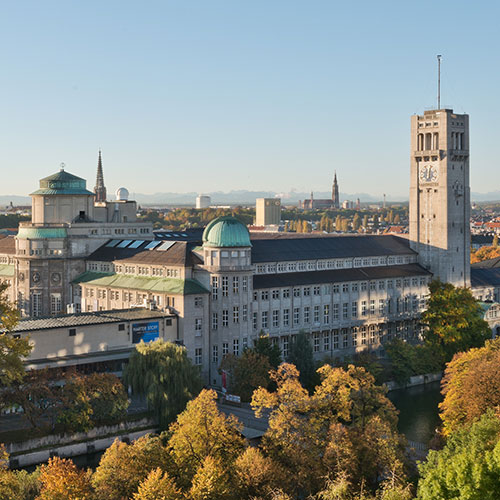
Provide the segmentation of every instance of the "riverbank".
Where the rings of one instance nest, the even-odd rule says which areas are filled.
[[[443,376],[443,372],[437,372],[435,373],[431,373],[413,376],[409,380],[406,384],[399,384],[395,381],[389,381],[384,384],[387,386],[389,392],[396,390],[425,385],[430,383],[439,382]]]

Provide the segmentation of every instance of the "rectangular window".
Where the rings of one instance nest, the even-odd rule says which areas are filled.
[[[352,343],[353,347],[357,346],[358,342],[358,329],[357,327],[353,327],[351,331],[352,337]]]
[[[242,307],[242,320],[243,322],[247,322],[248,318],[248,305],[244,304]]]
[[[247,276],[243,276],[242,279],[242,290],[243,292],[247,292],[248,290],[248,278]]]
[[[384,299],[379,299],[379,314],[382,315],[384,314],[385,310],[385,303]]]
[[[375,314],[375,300],[370,300],[370,313],[371,315]]]
[[[283,289],[282,294],[282,298],[289,298],[290,296],[290,289]]]
[[[334,284],[332,288],[334,294],[338,294],[340,289],[339,290],[339,286],[338,284]]]
[[[218,326],[218,313],[216,312],[212,312],[212,330],[217,330]]]
[[[294,288],[293,291],[293,296],[295,297],[299,297],[301,296],[300,289],[301,288]]]
[[[303,292],[303,296],[310,296],[310,287],[304,287]]]
[[[69,331],[69,336],[76,336],[76,328],[70,328]]]
[[[272,299],[277,300],[279,299],[279,290],[275,289],[276,290],[272,290]]]
[[[238,294],[239,292],[239,277],[237,276],[233,276],[232,282],[233,286],[233,292],[234,294]]]
[[[339,318],[339,304],[335,303],[337,304],[333,304],[333,320],[338,320]]]
[[[253,312],[252,318],[252,322],[253,330],[257,330],[258,326],[258,316],[257,312]]]
[[[272,315],[272,319],[274,329],[279,327],[279,310],[273,310]]]
[[[361,285],[361,291],[366,291],[367,289],[367,284],[366,282],[362,282]]]
[[[40,292],[35,292],[31,294],[31,302],[32,316],[37,317],[41,316],[42,308],[42,296]]]
[[[348,329],[344,328],[343,330],[342,328],[343,340],[343,349],[345,349],[349,347],[349,340],[348,333]]]
[[[59,293],[52,293],[51,296],[51,315],[56,315],[60,313],[62,308],[61,294]]]
[[[313,289],[313,295],[317,296],[320,295],[320,286],[314,286]]]
[[[347,303],[343,303],[342,310],[342,316],[344,320],[348,319],[349,313],[349,304]]]
[[[289,322],[290,310],[288,309],[283,309],[283,326],[289,326]]]
[[[228,325],[228,310],[223,310],[222,313],[222,325],[223,327],[227,327]]]
[[[203,297],[195,297],[194,302],[195,307],[203,307]]]
[[[329,324],[330,320],[330,307],[327,303],[323,308],[323,323],[325,324]],[[337,317],[338,315],[338,304],[334,304],[335,307],[336,305],[337,311]],[[335,308],[334,306],[334,310],[335,312]]]
[[[268,328],[268,311],[262,311],[262,314],[261,319],[262,323],[261,324],[262,328]]]
[[[304,324],[309,324],[310,320],[310,307],[308,306],[306,307],[304,307]]]
[[[239,306],[234,306],[233,309],[233,323],[239,323]]]
[[[314,316],[314,321],[315,323],[319,323],[320,321],[320,309],[319,305],[315,305],[314,308],[313,312]]]
[[[348,293],[349,291],[349,285],[348,283],[344,283],[342,286],[342,289],[343,293]]]
[[[374,281],[370,282],[370,289],[371,291],[375,291],[376,289],[376,283],[377,282]]]
[[[222,347],[222,356],[224,357],[228,355],[229,351],[229,344],[227,342],[223,342]]]
[[[213,276],[212,279],[212,298],[213,300],[217,300],[218,298],[218,278],[217,276]]]
[[[228,297],[228,278],[227,276],[223,276],[222,279],[222,296]]]
[[[319,352],[320,350],[320,334],[319,332],[315,332],[313,338],[313,351],[315,352]]]
[[[379,290],[384,290],[385,288],[385,281],[382,281],[382,280],[378,282],[378,286]]]
[[[266,290],[261,292],[261,300],[265,301],[269,300],[269,292]]]
[[[200,318],[195,318],[195,331],[200,332],[201,332],[202,328],[202,319]]]
[[[196,348],[195,351],[195,365],[196,365],[200,366],[202,363],[202,348]]]
[[[294,325],[298,325],[300,321],[300,309],[298,308],[294,308],[293,317],[293,323]]]
[[[366,301],[362,301],[361,304],[361,316],[366,316],[367,314],[367,303]]]
[[[239,354],[239,339],[233,339],[233,354],[236,356],[240,355]]]
[[[282,337],[282,345],[283,357],[286,359],[288,357],[289,353],[289,336],[286,336]]]
[[[329,331],[325,331],[324,333],[323,331],[323,347],[324,351],[329,351],[330,349],[330,333]]]
[[[351,286],[351,291],[353,292],[357,292],[358,290],[358,284],[356,283],[352,283]]]
[[[333,329],[333,348],[334,350],[338,350],[339,348],[339,330],[335,329],[334,331]]]
[[[218,364],[218,345],[213,345],[212,348],[212,363],[217,364]]]

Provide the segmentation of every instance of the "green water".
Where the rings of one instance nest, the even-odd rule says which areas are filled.
[[[440,382],[433,382],[425,385],[396,390],[388,393],[388,396],[399,411],[399,431],[405,435],[410,440],[427,444],[434,434],[436,428],[440,423],[438,412],[438,405],[442,398],[440,391]]]

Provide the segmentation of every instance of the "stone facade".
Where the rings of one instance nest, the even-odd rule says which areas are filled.
[[[470,193],[469,170],[469,115],[459,115],[448,109],[441,110],[427,111],[422,115],[414,115],[411,119],[411,161],[410,184],[410,239],[412,247],[419,255],[419,262],[443,282],[449,282],[457,286],[470,286]]]

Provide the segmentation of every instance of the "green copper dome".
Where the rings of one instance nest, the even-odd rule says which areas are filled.
[[[32,195],[92,195],[94,194],[86,189],[86,183],[85,179],[80,178],[61,169],[61,171],[40,180],[40,189],[32,193]]]
[[[251,245],[249,232],[245,225],[235,218],[230,216],[224,216],[212,220],[206,227],[203,234],[203,243],[208,246],[213,247],[250,247]]]

